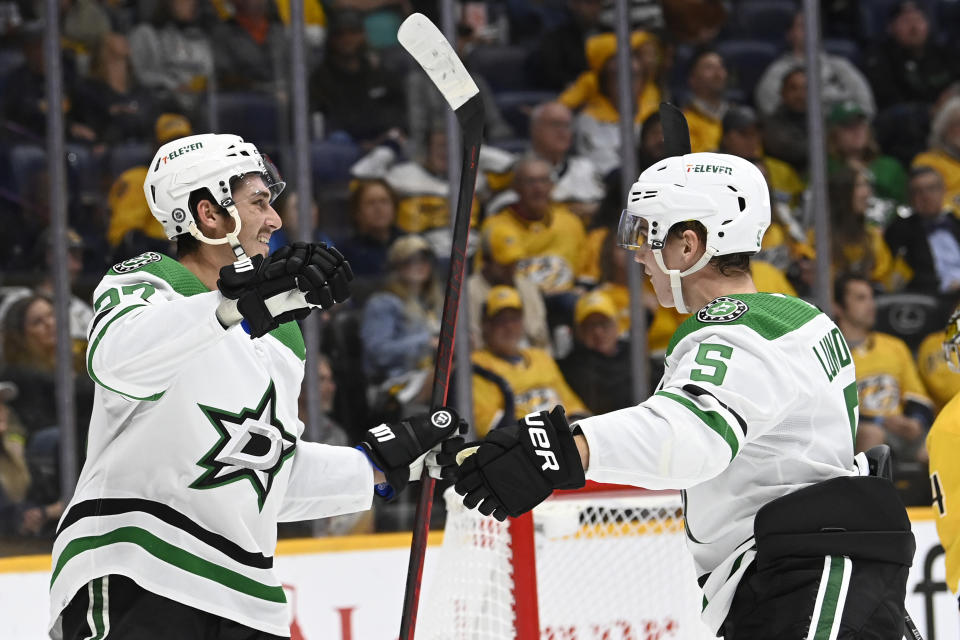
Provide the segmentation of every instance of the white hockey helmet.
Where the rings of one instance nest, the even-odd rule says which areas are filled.
[[[271,202],[281,193],[285,185],[272,163],[258,151],[255,145],[244,141],[241,137],[229,134],[202,134],[175,139],[161,146],[153,158],[144,183],[144,192],[152,214],[161,223],[168,238],[172,239],[181,234],[189,233],[200,240],[212,244],[235,243],[240,224],[231,187],[236,186],[236,179],[258,174],[269,192]],[[206,237],[198,230],[188,204],[190,193],[203,188],[208,189],[214,200],[228,210],[236,225],[227,238],[214,240]]]
[[[626,208],[622,212],[618,233],[619,246],[636,250],[645,243],[649,244],[659,268],[670,277],[676,308],[682,313],[688,312],[682,298],[680,279],[701,269],[712,257],[741,253],[755,253],[760,250],[762,237],[771,221],[769,191],[764,176],[753,163],[737,156],[715,153],[694,153],[661,160],[644,171],[631,188]],[[662,258],[662,251],[672,225],[688,221],[699,221],[707,231],[706,251],[699,261],[684,272],[666,268]]]

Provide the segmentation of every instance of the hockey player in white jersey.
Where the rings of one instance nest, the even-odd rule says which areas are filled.
[[[175,140],[158,149],[143,187],[152,212],[178,246],[178,261],[152,252],[121,262],[109,271],[95,291],[95,316],[89,328],[88,372],[97,384],[84,465],[74,495],[57,529],[50,594],[52,638],[154,638],[242,640],[289,637],[289,616],[283,589],[272,569],[278,521],[297,521],[369,509],[374,492],[389,496],[420,475],[428,451],[461,425],[450,409],[369,430],[358,449],[302,441],[297,400],[304,371],[305,345],[296,322],[316,308],[328,308],[349,296],[350,267],[335,248],[301,242],[267,255],[269,237],[282,223],[270,204],[284,186],[269,162],[239,136],[207,134]]]
[[[586,480],[683,491],[687,540],[703,591],[702,618],[709,628],[728,640],[765,639],[900,638],[903,632],[905,583],[915,547],[909,521],[889,479],[869,475],[867,458],[853,462],[858,411],[856,378],[849,349],[835,324],[817,308],[797,298],[757,292],[750,275],[749,256],[758,251],[771,216],[765,179],[753,164],[729,154],[698,153],[667,158],[644,171],[632,188],[619,227],[620,244],[635,251],[662,305],[694,314],[675,331],[666,354],[665,373],[654,395],[639,405],[581,420],[571,430],[561,407],[525,417],[517,426],[495,431],[459,452],[456,488],[467,506],[502,519],[530,510],[557,488],[579,488]]]

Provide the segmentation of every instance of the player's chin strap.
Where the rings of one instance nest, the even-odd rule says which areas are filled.
[[[233,230],[226,233],[225,237],[216,239],[205,236],[198,228],[195,221],[191,220],[187,231],[196,239],[207,244],[214,245],[220,245],[229,243],[236,257],[236,262],[241,262],[249,259],[237,238],[241,227],[241,222],[236,204],[231,204],[225,207],[233,222]]]
[[[704,253],[697,262],[685,271],[681,272],[676,269],[668,269],[665,264],[662,257],[662,249],[652,249],[657,265],[663,273],[669,276],[672,294],[675,306],[678,312],[684,314],[689,313],[683,299],[681,278],[696,272],[703,268],[716,253],[715,249],[707,247]]]

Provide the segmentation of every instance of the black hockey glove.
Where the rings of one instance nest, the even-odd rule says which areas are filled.
[[[337,249],[322,243],[309,243],[297,242],[279,249],[270,257],[275,261],[283,261],[287,272],[296,275],[299,288],[303,291],[307,302],[325,309],[330,308],[333,304],[345,301],[350,296],[349,283],[354,277],[350,264]]]
[[[217,318],[226,328],[245,320],[251,338],[261,337],[286,322],[303,318],[309,315],[310,309],[298,287],[296,274],[288,273],[284,261],[278,261],[269,256],[265,258],[257,255],[221,268],[218,287],[226,299],[217,309]]]
[[[502,522],[507,515],[515,517],[532,509],[548,497],[554,489],[575,489],[585,486],[585,477],[580,457],[562,406],[557,406],[551,411],[528,414],[517,425],[492,430],[478,446],[465,448],[458,456],[461,461],[455,485],[456,492],[463,496],[463,504],[471,509],[478,506],[482,515],[492,515]]]
[[[441,477],[440,468],[434,459],[441,443],[452,435],[466,432],[466,425],[453,409],[443,407],[430,414],[415,416],[399,422],[382,424],[367,431],[358,447],[365,452],[375,466],[383,472],[394,493],[399,494],[409,482],[420,479],[424,464],[428,466],[433,477]],[[377,490],[381,495],[392,496]]]

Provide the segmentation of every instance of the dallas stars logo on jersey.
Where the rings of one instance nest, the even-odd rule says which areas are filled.
[[[748,305],[742,301],[737,299],[726,297],[719,297],[697,312],[697,318],[700,322],[711,323],[720,323],[732,321],[740,317],[748,311]]]
[[[219,434],[219,440],[197,464],[207,470],[189,486],[195,489],[210,489],[222,486],[228,483],[245,479],[251,483],[258,496],[258,509],[262,509],[275,477],[282,467],[283,463],[295,453],[296,437],[285,431],[275,414],[276,394],[272,380],[255,410],[245,408],[238,414],[202,405],[198,405]]]

